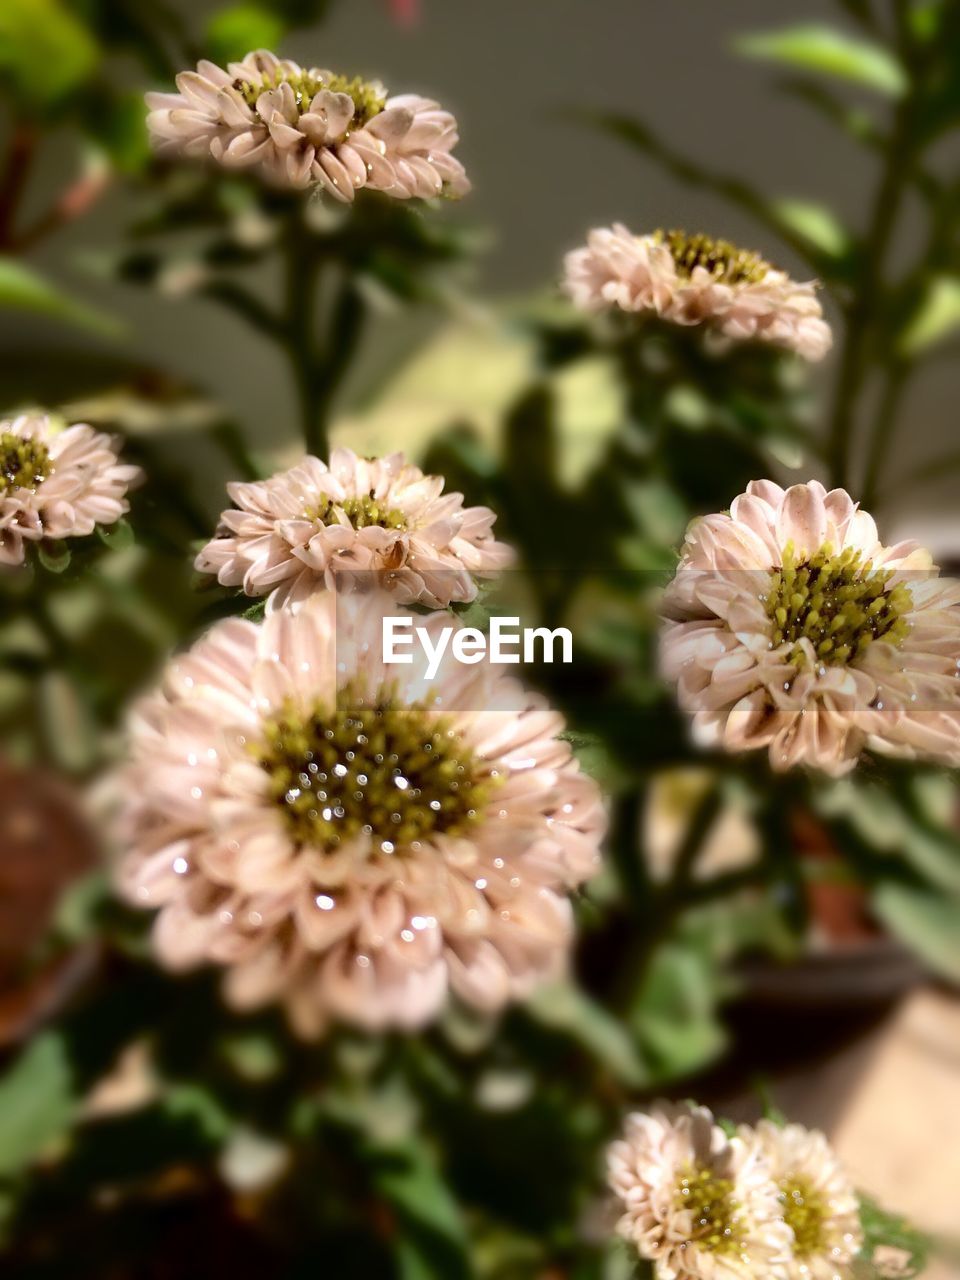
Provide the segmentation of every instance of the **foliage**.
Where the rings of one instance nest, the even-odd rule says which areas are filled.
[[[776,198],[675,152],[656,129],[620,112],[590,118],[638,154],[743,209],[822,279],[844,326],[826,439],[804,373],[793,358],[766,347],[711,348],[696,331],[614,317],[589,321],[556,303],[530,302],[506,317],[505,329],[531,351],[531,375],[491,441],[464,414],[431,439],[424,466],[498,513],[498,530],[522,552],[518,589],[530,621],[576,628],[579,663],[531,673],[568,716],[574,749],[611,795],[609,865],[576,904],[580,941],[573,975],[493,1026],[456,1008],[422,1038],[366,1037],[340,1029],[319,1045],[300,1045],[272,1012],[241,1018],[222,1008],[213,974],[165,977],[149,962],[148,921],[120,909],[97,874],[65,898],[41,960],[92,954],[87,980],[12,1059],[0,1083],[0,1226],[18,1275],[135,1276],[148,1253],[163,1267],[296,1277],[317,1273],[488,1280],[533,1276],[623,1280],[639,1270],[624,1248],[605,1242],[602,1152],[625,1110],[655,1090],[688,1091],[689,1080],[721,1060],[736,1035],[725,1012],[744,984],[744,959],[786,964],[803,952],[816,890],[833,883],[855,892],[865,929],[881,924],[939,974],[960,981],[955,925],[960,905],[960,840],[953,817],[954,780],[935,768],[876,763],[842,784],[798,774],[773,780],[764,763],[696,752],[656,669],[656,593],[690,517],[725,507],[750,479],[804,460],[882,505],[906,390],[923,365],[952,349],[960,321],[959,183],[939,168],[934,148],[960,125],[959,10],[948,3],[901,4],[891,27],[868,0],[846,0],[842,27],[802,26],[743,38],[739,51],[788,75],[781,84],[874,157],[878,173],[865,227],[850,227],[822,204]],[[0,304],[49,323],[79,326],[111,346],[83,360],[51,360],[49,344],[7,376],[11,400],[54,398],[65,412],[116,430],[149,477],[125,524],[67,547],[42,546],[23,575],[2,579],[0,716],[7,757],[89,782],[117,755],[121,714],[168,652],[226,613],[260,618],[263,604],[191,580],[190,552],[213,528],[221,477],[258,477],[274,460],[251,455],[242,425],[170,372],[129,359],[109,318],[38,272],[25,255],[119,186],[136,197],[137,216],[99,266],[174,311],[176,293],[197,293],[249,326],[284,361],[296,391],[305,446],[324,454],[348,373],[375,314],[450,313],[479,238],[438,208],[410,208],[365,194],[350,210],[267,191],[246,177],[156,164],[143,146],[141,87],[163,83],[203,52],[225,60],[321,17],[324,3],[230,4],[195,31],[172,6],[105,0],[7,0],[0,18],[0,54],[12,141],[0,178]],[[587,368],[614,388],[622,419],[575,482],[564,471],[563,381]],[[655,780],[696,763],[707,775],[664,875],[655,874],[646,837]],[[23,187],[57,125],[68,124],[77,171],[49,211],[26,223]],[[759,852],[737,868],[709,867],[708,841],[731,807],[745,814]],[[897,220],[912,199],[925,213],[905,271],[894,265]],[[920,1239],[869,1205],[871,1242],[899,1242],[918,1258]],[[133,1101],[97,1104],[98,1085],[132,1073]],[[958,465],[952,457],[897,478],[900,490]],[[136,93],[105,72],[127,58],[137,69]],[[481,626],[495,595],[470,617]]]

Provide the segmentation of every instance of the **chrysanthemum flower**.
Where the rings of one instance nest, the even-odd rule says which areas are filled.
[[[119,463],[116,449],[110,437],[82,423],[57,432],[44,414],[23,414],[12,420],[0,422],[0,564],[19,565],[25,558],[24,542],[85,536],[93,532],[96,526],[115,523],[129,508],[125,494],[142,473],[138,467]]]
[[[863,749],[898,756],[960,761],[960,586],[938,578],[929,553],[906,541],[887,548],[879,540],[875,522],[841,489],[828,492],[817,480],[784,489],[770,481],[754,481],[726,512],[692,522],[679,566],[664,600],[668,625],[661,645],[664,674],[677,681],[681,707],[693,715],[698,744],[736,750],[767,747],[775,770],[808,763],[837,776],[853,767]]]
[[[628,1116],[624,1138],[611,1144],[608,1154],[608,1180],[624,1211],[618,1225],[619,1234],[636,1248],[641,1258],[652,1261],[658,1280],[752,1280],[783,1275],[790,1248],[790,1232],[782,1218],[783,1209],[757,1140],[747,1135],[728,1138],[706,1108],[660,1102],[649,1112]]]
[[[318,589],[334,586],[337,573],[368,574],[403,603],[419,602],[436,608],[476,598],[478,577],[488,576],[510,563],[511,551],[493,537],[494,512],[484,507],[464,508],[461,493],[443,494],[443,477],[428,476],[398,453],[369,461],[344,448],[334,449],[329,467],[311,455],[294,467],[260,483],[231,483],[227,489],[237,508],[222,512],[218,535],[197,555],[197,570],[216,574],[222,585],[239,585],[250,596],[272,593],[271,606],[299,601]]]
[[[260,623],[225,619],[171,666],[161,689],[142,704],[131,723],[132,759],[119,778],[125,856],[118,871],[122,890],[136,905],[160,907],[153,940],[162,963],[178,969],[209,960],[227,966],[226,997],[237,1008],[281,1001],[302,1035],[316,1034],[331,1017],[370,1026],[419,1026],[437,1013],[450,991],[480,1009],[494,1010],[562,967],[572,938],[569,892],[597,869],[604,819],[599,794],[559,737],[562,718],[493,664],[463,665],[448,657],[434,681],[426,681],[424,662],[383,664],[380,600],[325,592],[295,610],[278,610]],[[433,639],[453,618],[438,613],[415,618]]]
[[[673,230],[634,237],[622,224],[590,231],[587,246],[566,255],[564,288],[579,308],[599,311],[613,306],[629,312],[651,310],[671,321],[684,325],[705,323],[732,340],[757,339],[788,348],[811,360],[820,360],[832,344],[831,331],[823,318],[813,282],[798,283],[754,253],[725,241]]]
[[[851,1274],[850,1265],[860,1249],[863,1241],[857,1194],[823,1133],[794,1124],[781,1127],[765,1120],[757,1125],[755,1132],[767,1161],[770,1173],[779,1191],[782,1213],[793,1234],[792,1255],[787,1274],[790,1280],[839,1280]]]
[[[159,151],[213,159],[226,167],[257,167],[272,183],[297,189],[318,187],[341,201],[352,201],[358,189],[367,186],[398,198],[464,194],[470,187],[461,163],[450,154],[458,139],[456,119],[433,102],[411,94],[390,98],[380,82],[369,82],[316,68],[307,69],[262,49],[223,69],[207,60],[176,76],[178,94],[148,93],[148,128]]]

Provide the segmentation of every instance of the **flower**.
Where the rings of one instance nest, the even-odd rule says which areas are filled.
[[[960,586],[938,578],[927,552],[906,541],[887,548],[880,542],[874,520],[842,488],[828,492],[817,480],[785,489],[768,480],[752,482],[726,512],[692,522],[676,574],[665,595],[666,628],[661,645],[663,671],[677,683],[681,707],[693,716],[694,735],[700,745],[735,750],[768,748],[772,766],[779,771],[804,762],[837,776],[851,769],[864,749],[907,758],[927,757],[953,763],[960,762]]]
[[[26,413],[0,423],[0,564],[17,565],[25,561],[25,542],[91,535],[97,525],[115,524],[130,508],[125,496],[128,489],[142,474],[138,467],[119,463],[116,448],[109,436],[81,423],[57,432],[46,415]]]
[[[597,870],[604,818],[599,792],[574,761],[558,714],[491,663],[463,666],[447,655],[435,680],[427,681],[422,655],[410,665],[384,665],[381,651],[383,610],[380,598],[323,592],[296,610],[277,610],[259,623],[237,619],[222,620],[169,668],[162,686],[135,711],[131,726],[131,759],[118,775],[119,828],[125,852],[118,866],[119,888],[135,905],[160,908],[153,941],[161,962],[176,970],[209,960],[226,966],[225,997],[238,1008],[282,1001],[300,1034],[317,1035],[332,1017],[372,1027],[422,1025],[439,1011],[449,993],[491,1012],[563,968],[573,932],[568,892]],[[449,614],[415,618],[432,636],[455,622]]]
[[[751,251],[741,249],[727,241],[673,230],[634,237],[621,223],[611,229],[601,228],[590,231],[587,246],[566,255],[564,287],[578,308],[601,311],[614,306],[629,312],[652,310],[671,322],[687,325],[707,323],[730,339],[767,341],[792,350],[809,360],[820,360],[831,347],[832,336],[815,295],[815,282],[798,283]]]
[[[595,311],[615,306],[625,311],[653,310],[662,313],[669,307],[677,287],[677,272],[668,248],[650,236],[636,237],[623,224],[617,223],[611,228],[595,228],[589,232],[587,246],[570,252],[565,257],[565,290],[579,309]]]
[[[330,465],[308,455],[298,465],[263,482],[230,484],[227,489],[237,508],[222,512],[218,535],[197,555],[196,568],[216,575],[222,585],[241,585],[248,595],[262,595],[277,589],[270,606],[299,601],[316,590],[334,586],[336,575],[347,571],[374,576],[400,601],[424,603],[436,608],[476,598],[476,578],[486,576],[510,563],[511,551],[493,538],[494,513],[485,507],[464,508],[460,493],[443,494],[443,477],[427,476],[399,453],[368,461],[345,448],[333,450]]]
[[[309,69],[260,49],[224,69],[206,60],[176,76],[177,93],[147,93],[148,131],[159,152],[211,158],[225,167],[257,167],[274,184],[296,189],[317,187],[345,203],[353,200],[358,189],[367,186],[401,199],[468,192],[469,184],[462,166],[450,153],[458,140],[456,120],[436,103],[411,94],[390,99],[383,85],[315,68]]]
[[[793,1235],[792,1258],[787,1274],[790,1280],[834,1280],[851,1274],[850,1265],[863,1243],[857,1195],[825,1136],[795,1123],[781,1127],[764,1119],[757,1125],[755,1133],[767,1160],[771,1175],[779,1190],[783,1216]]]
[[[641,1258],[653,1261],[658,1280],[726,1280],[781,1276],[789,1255],[791,1234],[782,1217],[782,1207],[757,1140],[746,1133],[729,1139],[705,1107],[657,1102],[649,1113],[635,1113],[627,1118],[624,1137],[610,1146],[608,1153],[608,1180],[624,1211],[617,1228],[620,1235],[635,1246]]]

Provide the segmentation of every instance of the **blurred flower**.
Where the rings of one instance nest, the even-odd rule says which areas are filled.
[[[634,236],[620,223],[611,229],[601,228],[589,232],[587,247],[570,252],[565,259],[565,289],[580,309],[599,310],[614,306],[626,311],[652,310],[674,322],[687,325],[709,323],[729,339],[761,339],[792,350],[809,360],[820,360],[829,349],[833,340],[815,295],[815,283],[797,283],[755,253],[705,235],[673,231]]]
[[[450,153],[458,140],[456,120],[437,104],[412,94],[391,99],[382,85],[315,68],[307,69],[260,49],[224,69],[206,60],[175,77],[179,93],[147,93],[148,129],[159,152],[211,158],[227,167],[257,167],[273,183],[297,189],[317,187],[343,201],[352,201],[358,189],[367,186],[399,198],[465,194],[469,187],[463,167]]]
[[[510,563],[511,549],[493,538],[494,513],[486,507],[464,508],[461,493],[443,494],[443,477],[427,476],[399,453],[368,461],[342,447],[333,451],[330,466],[309,455],[296,466],[263,482],[229,484],[228,491],[238,507],[222,512],[218,535],[197,555],[196,569],[215,574],[222,585],[241,585],[249,596],[273,592],[271,607],[301,600],[321,588],[334,586],[337,573],[369,574],[403,603],[419,602],[435,607],[473,600],[477,593],[476,577],[488,576]]]
[[[782,1127],[763,1119],[753,1131],[744,1129],[741,1134],[747,1142],[755,1132],[768,1162],[771,1176],[779,1190],[783,1215],[793,1234],[792,1257],[787,1273],[791,1280],[838,1280],[850,1274],[850,1264],[861,1248],[863,1238],[856,1192],[824,1135],[795,1124]]]
[[[120,889],[134,904],[160,907],[153,942],[161,962],[177,970],[209,960],[227,966],[226,997],[237,1008],[281,1000],[301,1035],[318,1034],[331,1016],[371,1027],[420,1025],[436,1015],[451,990],[471,1005],[492,1011],[562,969],[573,933],[568,893],[597,869],[604,819],[599,793],[559,738],[562,718],[490,663],[465,667],[449,657],[432,683],[419,656],[412,665],[383,665],[381,650],[382,604],[375,598],[319,593],[298,611],[277,610],[262,622],[223,620],[169,668],[161,690],[140,704],[131,724],[132,759],[118,777],[125,856],[118,870]],[[452,623],[449,615],[416,619],[432,633]]]
[[[851,769],[864,749],[898,756],[960,761],[960,586],[938,579],[929,554],[911,543],[882,546],[873,519],[842,490],[827,491],[816,480],[785,490],[771,481],[755,481],[733,502],[729,514],[710,515],[690,525],[677,573],[664,598],[667,627],[661,644],[664,674],[677,681],[681,706],[694,716],[694,733],[700,745],[735,750],[768,747],[772,766],[779,771],[804,762],[838,775]]]
[[[915,1274],[910,1251],[893,1245],[878,1245],[873,1252],[871,1262],[873,1267],[880,1276],[893,1280],[910,1277]]]
[[[624,1138],[612,1144],[608,1153],[608,1181],[625,1210],[617,1226],[621,1236],[634,1245],[642,1258],[653,1261],[658,1280],[729,1280],[783,1275],[790,1248],[790,1232],[784,1221],[777,1189],[772,1182],[758,1141],[749,1134],[728,1138],[705,1107],[659,1102],[648,1112],[628,1116]]]
[[[651,781],[643,818],[642,839],[651,878],[660,883],[669,880],[674,873],[677,857],[698,804],[719,781],[713,770],[690,766],[666,769],[657,773]],[[760,845],[758,833],[747,812],[745,804],[728,799],[704,838],[691,873],[694,880],[701,881],[751,865],[759,857]]]
[[[570,252],[565,256],[565,289],[578,308],[594,311],[616,306],[625,311],[654,310],[662,313],[670,305],[677,287],[677,271],[668,249],[651,236],[635,237],[623,224],[617,223],[611,228],[595,228],[589,232],[587,246]]]
[[[142,476],[139,468],[119,463],[116,449],[110,437],[80,423],[58,432],[44,414],[23,414],[10,421],[0,421],[0,564],[21,564],[25,557],[24,540],[57,539],[90,535],[97,525],[114,524],[130,508],[125,496],[129,487]]]

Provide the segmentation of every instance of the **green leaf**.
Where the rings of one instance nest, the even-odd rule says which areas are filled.
[[[22,262],[8,257],[0,256],[0,307],[36,313],[106,335],[116,335],[122,328],[113,318],[70,297]]]
[[[284,34],[285,26],[269,8],[254,4],[240,4],[217,12],[207,23],[205,45],[207,56],[220,63],[240,59],[252,50],[264,48],[276,48]]]
[[[74,1110],[71,1073],[63,1038],[55,1032],[45,1032],[32,1041],[0,1081],[0,1175],[10,1175],[26,1167],[67,1132]]]
[[[390,1203],[398,1222],[396,1252],[400,1274],[405,1280],[466,1280],[471,1275],[467,1235],[460,1208],[429,1151],[422,1142],[412,1140],[379,1148],[374,1176],[379,1193]]]
[[[826,74],[856,83],[894,97],[902,96],[907,86],[907,76],[899,62],[883,47],[858,37],[854,37],[831,27],[818,25],[801,25],[780,30],[743,36],[735,42],[735,49],[745,56],[779,63],[794,68]]]
[[[912,356],[947,336],[960,326],[960,277],[942,275],[933,278],[929,283],[919,306],[909,321],[900,339],[900,348],[904,355]]]
[[[830,209],[820,204],[798,200],[782,199],[774,203],[773,210],[788,230],[807,239],[812,246],[825,255],[836,258],[842,257],[850,248],[850,239],[846,230]]]
[[[935,971],[947,979],[960,982],[960,931],[957,927],[958,903],[956,898],[888,882],[878,887],[873,896],[873,910],[887,928]]]
[[[98,525],[97,530],[98,536],[104,544],[114,550],[119,550],[129,547],[134,543],[135,537],[132,527],[126,519],[121,518],[114,523],[106,526]]]
[[[906,1256],[903,1260],[903,1269],[898,1269],[896,1274],[904,1280],[920,1275],[926,1270],[929,1256],[932,1251],[932,1242],[926,1235],[898,1216],[887,1212],[868,1196],[860,1195],[860,1218],[865,1240],[860,1255],[864,1262],[857,1268],[857,1274],[869,1277],[885,1275],[883,1268],[872,1265],[876,1249],[885,1247],[904,1252]]]
[[[100,52],[91,34],[74,13],[58,0],[4,0],[0,7],[0,71],[6,81],[5,87],[21,113],[32,107],[49,109],[90,77],[100,60]]]
[[[721,1052],[726,1042],[725,1033],[717,1017],[717,992],[714,961],[710,955],[698,952],[685,941],[663,945],[656,953],[650,965],[647,977],[631,1015],[631,1022],[655,1066],[659,1078],[674,1079],[703,1067]]]
[[[72,557],[71,548],[61,541],[48,541],[39,543],[36,553],[38,560],[47,571],[54,574],[61,574],[69,567]]]
[[[529,1000],[527,1007],[532,1016],[548,1027],[568,1033],[607,1067],[616,1078],[631,1087],[639,1087],[647,1082],[647,1072],[630,1034],[611,1014],[572,984],[558,983],[539,988]]]

